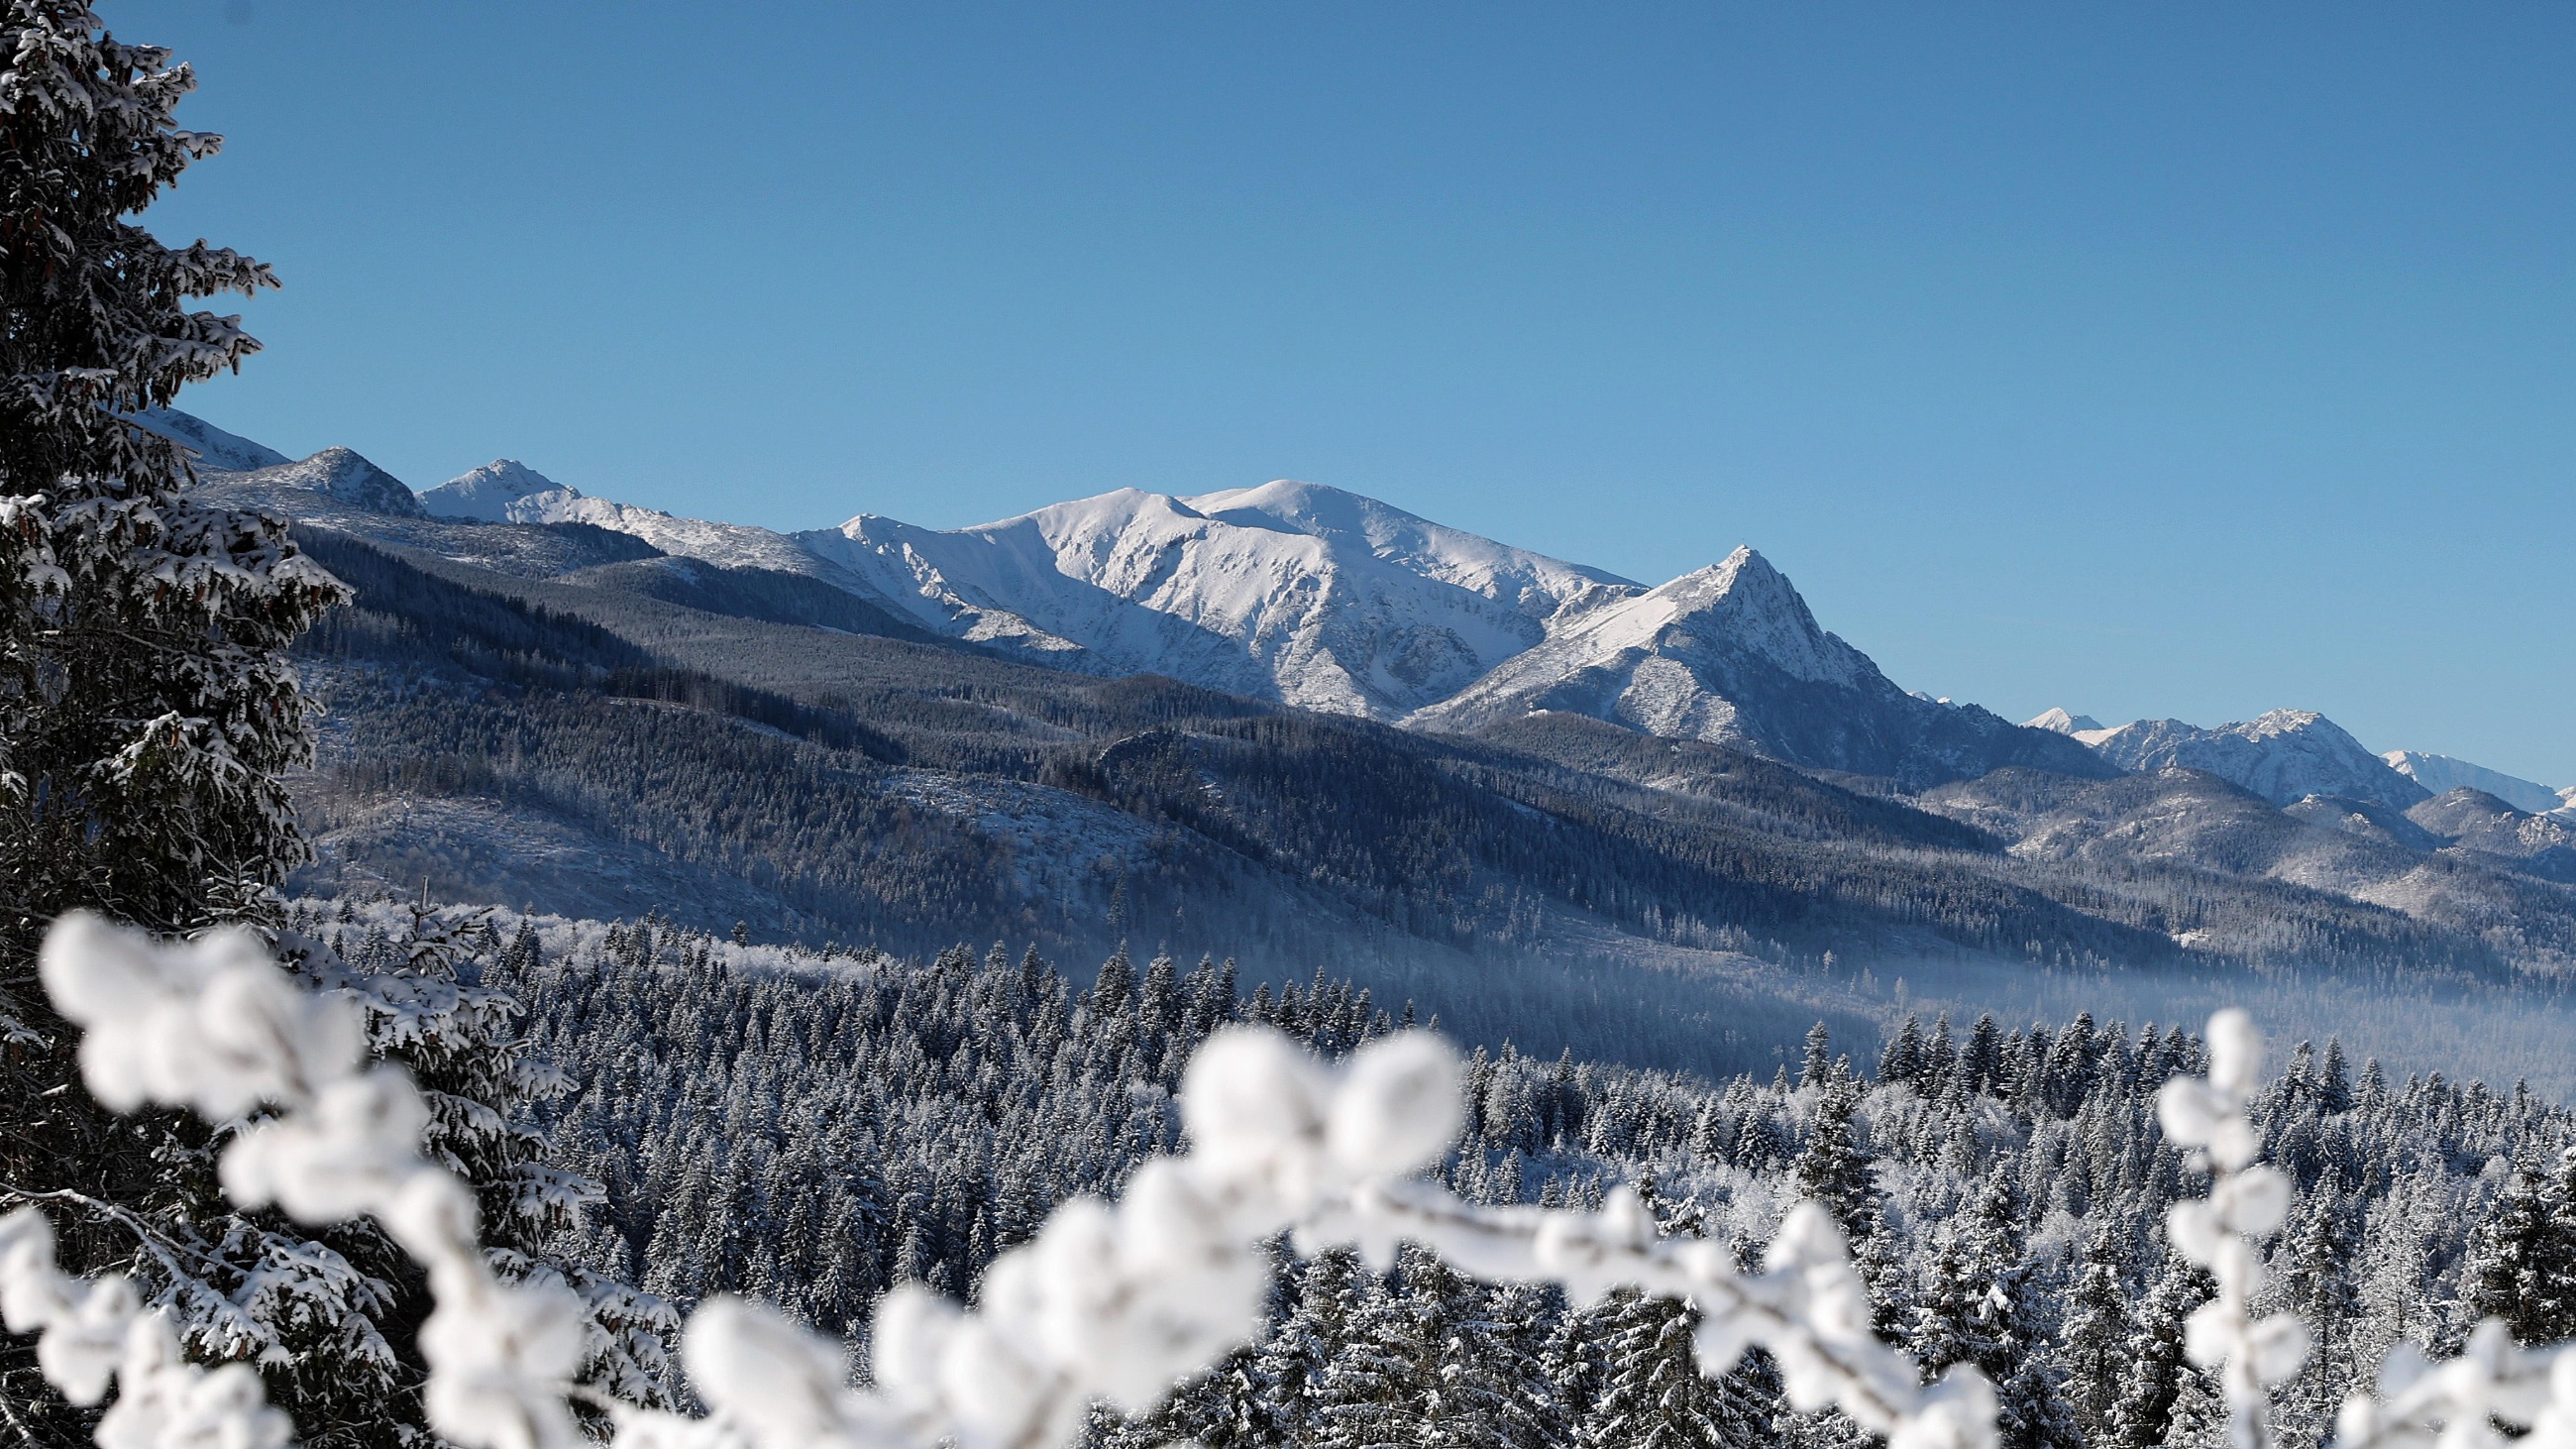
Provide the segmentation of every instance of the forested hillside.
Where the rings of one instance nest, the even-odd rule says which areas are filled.
[[[299,532],[358,595],[298,645],[322,713],[322,759],[297,796],[323,854],[301,889],[417,892],[610,919],[665,908],[693,928],[929,954],[958,938],[1008,937],[1083,956],[1116,946],[1235,954],[1275,973],[1329,966],[1435,1008],[1470,1036],[1722,1073],[1753,1066],[1820,1013],[1861,1034],[1893,1021],[1892,983],[1973,1010],[1982,970],[2117,973],[2133,986],[2225,991],[2228,974],[2386,980],[2420,991],[2555,980],[2576,906],[2570,886],[2450,857],[2391,856],[2201,775],[2181,777],[2273,848],[2129,851],[2117,822],[2077,850],[2046,813],[2141,794],[2137,785],[2015,771],[1915,798],[1862,778],[1833,781],[1717,745],[1657,739],[1570,714],[1501,721],[1476,737],[1431,735],[1215,693],[1148,676],[1102,679],[1032,667],[886,625],[852,599],[833,628],[778,622],[829,585],[805,576],[612,554],[634,540],[578,525],[376,524],[345,508]],[[2447,882],[2416,914],[2317,888],[2282,860],[2354,851],[2409,879]]]

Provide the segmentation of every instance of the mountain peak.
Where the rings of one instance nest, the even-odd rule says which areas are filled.
[[[1383,515],[1422,523],[1416,516],[1374,498],[1332,486],[1282,478],[1253,487],[1183,497],[1181,501],[1209,517],[1225,513],[1255,514],[1279,522],[1296,522],[1311,525],[1305,531],[1363,534],[1372,515]]]
[[[2179,766],[2212,773],[2284,807],[2312,795],[2338,796],[2406,809],[2431,796],[2429,791],[2370,752],[2333,721],[2315,711],[2276,708],[2252,719],[2205,730],[2176,719],[2142,720],[2105,733],[2079,737],[2105,759],[2127,771],[2148,771]]]
[[[516,459],[496,459],[421,494],[421,503],[432,515],[495,522],[526,521],[527,509],[512,507],[530,498],[554,502],[581,499],[579,491],[556,483]]]
[[[424,511],[410,488],[350,448],[336,445],[296,462],[255,470],[238,477],[276,488],[318,493],[345,504],[375,512],[417,517]]]
[[[1600,604],[1457,694],[1416,714],[1415,723],[1462,732],[1544,711],[1583,714],[1661,737],[1699,739],[1805,766],[1892,777],[1918,784],[1978,775],[2005,764],[2028,764],[2076,775],[2110,773],[2080,746],[2012,726],[1983,710],[1908,697],[1850,644],[1820,628],[1793,584],[1755,549],[1741,546],[1723,559],[1637,596]]]
[[[1644,594],[1630,605],[1609,607],[1576,628],[1600,628],[1605,642],[1615,638],[1632,648],[1637,636],[1680,630],[1675,642],[1687,648],[1694,632],[1720,632],[1735,651],[1756,656],[1796,680],[1850,687],[1875,670],[1861,654],[1821,628],[1792,582],[1751,546],[1740,546],[1719,563],[1685,574]]]
[[[2025,722],[2023,726],[2060,734],[2073,735],[2083,732],[2101,731],[2105,728],[2099,721],[2088,715],[2073,714],[2061,707],[2053,707]]]
[[[1181,497],[1125,488],[968,528],[938,532],[866,515],[798,538],[819,554],[860,573],[937,631],[975,641],[999,641],[1109,672],[1151,671],[1312,708],[1392,719],[1451,694],[1579,613],[1644,592],[1640,584],[1444,526],[1360,494],[1281,478],[1258,486]]]
[[[2524,812],[2540,814],[2565,808],[2571,800],[2558,789],[2448,756],[2405,750],[2391,750],[2380,756],[2389,766],[2439,796],[2461,788],[2474,789],[2495,797]]]

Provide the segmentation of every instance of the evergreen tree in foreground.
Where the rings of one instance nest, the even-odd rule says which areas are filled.
[[[257,350],[236,319],[187,309],[188,300],[275,285],[266,267],[223,248],[165,246],[132,219],[218,140],[178,129],[172,114],[194,79],[161,49],[116,42],[79,0],[10,0],[0,12],[0,401],[0,1040],[0,1207],[42,1196],[81,1268],[128,1268],[179,1318],[191,1352],[230,1357],[282,1347],[288,1323],[338,1342],[357,1393],[386,1390],[400,1365],[371,1318],[391,1306],[383,1282],[329,1249],[301,1244],[229,1213],[213,1181],[210,1131],[178,1113],[112,1117],[76,1088],[75,1036],[35,984],[35,948],[54,916],[84,907],[163,933],[196,928],[238,913],[302,857],[279,772],[309,755],[305,710],[283,646],[343,593],[330,576],[297,556],[276,520],[203,508],[184,497],[190,469],[178,446],[129,420]],[[36,1385],[28,1344],[0,1345],[0,1396],[16,1404],[26,1432],[62,1443],[86,1438],[86,1420]],[[315,1405],[283,1382],[272,1385],[309,1437],[325,1442],[362,1414],[356,1405]]]
[[[0,290],[0,782],[0,950],[6,950],[6,1012],[51,1039],[61,1036],[26,974],[39,933],[61,911],[84,906],[162,932],[204,925],[280,878],[305,855],[279,775],[311,753],[302,697],[283,652],[288,642],[346,592],[326,572],[297,555],[278,519],[199,506],[183,495],[192,475],[180,447],[130,420],[258,349],[236,318],[187,310],[187,299],[274,286],[266,266],[203,243],[170,249],[131,219],[219,139],[177,129],[172,110],[195,82],[164,50],[114,42],[85,5],[68,0],[10,0],[0,28]]]
[[[80,0],[0,2],[0,490],[0,1041],[0,1209],[42,1200],[81,1271],[124,1271],[172,1318],[192,1356],[255,1362],[307,1445],[398,1445],[418,1438],[421,1367],[411,1336],[428,1303],[420,1271],[370,1223],[307,1232],[272,1212],[234,1212],[214,1178],[226,1134],[173,1112],[112,1117],[76,1087],[76,1034],[52,1011],[33,969],[42,932],[61,913],[82,908],[169,935],[234,922],[275,929],[268,893],[306,854],[280,776],[311,756],[306,710],[285,646],[347,591],[293,548],[282,520],[199,505],[186,453],[139,420],[258,349],[235,318],[189,309],[191,300],[275,286],[268,268],[224,248],[166,246],[134,219],[220,140],[178,128],[173,114],[195,79],[163,49],[117,42]],[[650,1401],[659,1394],[666,1313],[655,1304],[533,1251],[594,1188],[541,1167],[525,1112],[545,1074],[515,1048],[513,1004],[456,980],[464,947],[417,916],[406,929],[366,933],[374,959],[355,964],[307,937],[277,941],[316,983],[351,991],[366,1009],[371,1053],[413,1070],[433,1104],[427,1147],[478,1187],[505,1272],[564,1274],[593,1304],[593,1375]],[[36,1382],[29,1343],[0,1343],[0,1398],[25,1441],[85,1442],[94,1413],[74,1411]]]

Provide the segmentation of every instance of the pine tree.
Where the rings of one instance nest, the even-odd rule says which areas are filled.
[[[2324,1442],[2345,1390],[2355,1381],[2357,1365],[2351,1352],[2358,1297],[2349,1266],[2354,1252],[2345,1227],[2345,1205],[2338,1180],[2330,1173],[2307,1198],[2283,1241],[2281,1295],[2284,1306],[2308,1325],[2312,1346],[2296,1377],[2278,1394],[2276,1429],[2284,1444],[2312,1445]]]
[[[1548,1390],[1543,1335],[1552,1318],[1542,1290],[1525,1284],[1483,1289],[1431,1254],[1409,1249],[1403,1263],[1405,1309],[1413,1318],[1413,1338],[1430,1348],[1428,1396],[1421,1406],[1415,1442],[1429,1449],[1546,1449],[1563,1442],[1565,1431]]]
[[[1982,1013],[1972,1027],[1969,1038],[1961,1053],[1959,1069],[1965,1087],[1971,1094],[1993,1091],[2004,1063],[2003,1035],[1991,1013]]]
[[[1853,1120],[1861,1099],[1857,1083],[1829,1068],[1822,1069],[1822,1089],[1808,1131],[1808,1139],[1796,1162],[1795,1177],[1800,1193],[1824,1207],[1850,1242],[1856,1245],[1877,1231],[1879,1212],[1874,1162],[1858,1144]]]
[[[1925,1049],[1918,1020],[1910,1014],[1900,1026],[1898,1032],[1887,1041],[1880,1058],[1878,1077],[1883,1084],[1905,1084],[1919,1087],[1925,1063]]]
[[[1426,1402],[1436,1381],[1432,1371],[1433,1347],[1423,1335],[1440,1331],[1407,1312],[1404,1303],[1373,1273],[1353,1276],[1343,1339],[1315,1379],[1310,1394],[1313,1429],[1311,1443],[1319,1449],[1371,1449],[1407,1443],[1415,1437]]]
[[[1881,1332],[1894,1328],[1897,1317],[1898,1262],[1894,1244],[1885,1241],[1875,1161],[1858,1144],[1853,1120],[1861,1099],[1859,1085],[1846,1071],[1828,1067],[1809,1129],[1809,1138],[1795,1165],[1795,1178],[1800,1192],[1826,1209],[1846,1237],[1871,1296],[1873,1318]]]
[[[1831,1075],[1832,1059],[1830,1035],[1825,1023],[1819,1020],[1807,1033],[1804,1040],[1801,1072],[1798,1085],[1803,1089],[1816,1087],[1828,1081]]]

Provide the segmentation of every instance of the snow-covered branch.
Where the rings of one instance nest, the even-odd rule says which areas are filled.
[[[2186,1352],[2194,1363],[2219,1371],[2228,1411],[2228,1433],[2234,1449],[2268,1449],[2270,1388],[2296,1372],[2310,1347],[2307,1327],[2292,1314],[2255,1318],[2250,1304],[2264,1277],[2258,1244],[2281,1226],[2291,1202],[2291,1182],[2275,1168],[2256,1163],[2261,1142],[2246,1109],[2260,1082],[2262,1041],[2246,1012],[2230,1008],[2214,1015],[2208,1027],[2209,1076],[2170,1080],[2158,1095],[2159,1118],[2170,1141],[2195,1150],[2193,1161],[2213,1176],[2208,1198],[2175,1204],[2167,1214],[2168,1236],[2180,1256],[2209,1270],[2218,1290],[2214,1299],[2196,1310],[2187,1323]]]
[[[2411,1344],[2399,1344],[2381,1365],[2377,1398],[2357,1392],[2345,1402],[2337,1421],[2337,1449],[2500,1449],[2508,1442],[2496,1424],[2532,1431],[2519,1442],[2531,1449],[2576,1449],[2576,1355],[2569,1344],[2530,1350],[2517,1347],[2503,1322],[2490,1318],[2478,1326],[2460,1355],[2436,1366]]]
[[[873,1390],[850,1389],[838,1349],[767,1309],[733,1297],[710,1300],[689,1324],[684,1352],[712,1421],[611,1406],[628,1449],[749,1441],[760,1449],[854,1446],[1040,1449],[1069,1439],[1095,1400],[1139,1410],[1259,1330],[1267,1264],[1259,1244],[1285,1230],[1309,1250],[1351,1243],[1383,1262],[1400,1239],[1421,1243],[1486,1276],[1561,1283],[1580,1302],[1622,1286],[1693,1302],[1701,1369],[1720,1374],[1756,1345],[1778,1358],[1791,1402],[1808,1410],[1833,1405],[1907,1449],[1992,1449],[1993,1393],[1971,1367],[1926,1390],[1912,1362],[1870,1336],[1867,1296],[1838,1232],[1812,1203],[1789,1214],[1760,1273],[1743,1273],[1720,1244],[1660,1242],[1641,1203],[1622,1193],[1596,1213],[1477,1208],[1414,1176],[1452,1142],[1461,1116],[1459,1064],[1447,1046],[1421,1032],[1378,1040],[1335,1072],[1268,1030],[1235,1029],[1210,1040],[1188,1068],[1182,1099],[1194,1150],[1141,1168],[1118,1205],[1080,1199],[1060,1207],[1033,1241],[995,1261],[973,1312],[912,1285],[888,1295],[874,1326]],[[422,1331],[431,1425],[467,1449],[556,1449],[577,1439],[566,1396],[582,1345],[581,1306],[558,1287],[500,1282],[477,1245],[474,1200],[464,1184],[419,1151],[428,1109],[406,1076],[363,1066],[354,1006],[302,990],[238,931],[170,947],[77,915],[56,926],[43,955],[44,981],[65,1015],[84,1027],[83,1075],[106,1103],[187,1105],[220,1120],[275,1109],[239,1135],[220,1163],[227,1193],[317,1223],[369,1213],[428,1268],[439,1306]],[[245,1365],[206,1371],[182,1363],[165,1322],[140,1308],[124,1279],[76,1282],[54,1266],[50,1228],[30,1209],[0,1226],[0,1305],[13,1329],[38,1332],[46,1374],[79,1402],[97,1402],[113,1373],[121,1395],[99,1437],[111,1449],[177,1444],[176,1433],[263,1449],[289,1432]]]
[[[419,1153],[428,1109],[406,1075],[384,1067],[365,1072],[363,1027],[351,1000],[304,992],[248,931],[228,930],[170,947],[77,913],[56,923],[40,957],[41,978],[58,1009],[81,1028],[83,1081],[102,1102],[125,1111],[150,1102],[189,1107],[218,1122],[272,1106],[278,1114],[243,1130],[219,1164],[226,1193],[245,1208],[273,1204],[312,1224],[372,1214],[428,1272],[439,1306],[421,1330],[420,1348],[432,1371],[426,1397],[433,1426],[467,1449],[555,1449],[580,1442],[564,1393],[583,1349],[582,1305],[555,1283],[503,1284],[483,1256],[471,1189]],[[13,1330],[40,1332],[39,1365],[74,1402],[96,1403],[112,1372],[121,1392],[97,1436],[104,1449],[208,1442],[258,1447],[284,1443],[290,1432],[246,1364],[206,1371],[184,1363],[166,1316],[142,1310],[127,1279],[69,1280],[55,1267],[50,1229],[33,1209],[22,1209],[0,1225],[0,1312]]]

